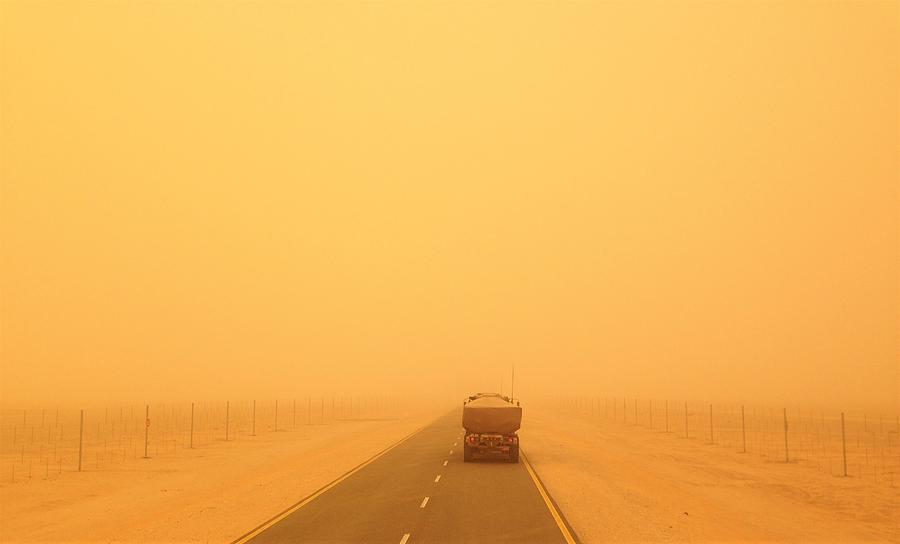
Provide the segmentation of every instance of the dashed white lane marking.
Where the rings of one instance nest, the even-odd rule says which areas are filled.
[[[404,534],[400,541],[400,544],[406,544],[410,537],[410,535],[411,534],[408,533]]]
[[[453,446],[457,446],[457,442],[456,441],[453,445]]]
[[[420,506],[420,508],[425,508],[429,500],[429,498],[427,495],[423,500]]]
[[[440,474],[436,476],[434,480],[435,483],[439,482],[441,478],[441,476]]]
[[[447,466],[448,462],[446,459],[443,463],[443,466]]]
[[[452,449],[449,451],[449,455],[452,455],[453,454],[453,450]]]

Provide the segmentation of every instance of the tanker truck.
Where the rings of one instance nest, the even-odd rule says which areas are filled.
[[[464,462],[470,462],[478,458],[499,459],[514,463],[519,462],[519,439],[516,433],[521,423],[522,408],[510,398],[493,393],[480,393],[469,397],[464,401],[462,423],[465,430],[464,449]]]

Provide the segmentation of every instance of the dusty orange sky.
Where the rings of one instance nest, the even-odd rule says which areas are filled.
[[[894,2],[428,3],[38,2],[0,2],[0,152],[2,181],[0,271],[0,392],[7,403],[100,397],[125,400],[293,394],[297,391],[352,392],[408,388],[449,396],[493,388],[514,362],[521,395],[562,392],[898,404],[898,3]]]

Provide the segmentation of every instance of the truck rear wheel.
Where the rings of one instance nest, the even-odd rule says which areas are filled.
[[[517,443],[516,445],[510,446],[509,455],[509,463],[519,463],[519,447]]]
[[[471,449],[468,445],[464,445],[463,458],[464,462],[471,462],[473,458],[473,454]]]

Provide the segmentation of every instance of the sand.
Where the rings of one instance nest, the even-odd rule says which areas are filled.
[[[520,434],[523,449],[583,543],[602,542],[900,542],[900,488],[848,478],[833,477],[797,463],[777,462],[703,442],[619,422],[581,417],[574,418],[555,410],[526,409]]]
[[[140,460],[105,469],[68,474],[56,479],[39,479],[0,486],[0,541],[5,543],[32,542],[228,542],[243,534],[406,435],[432,420],[435,414],[423,413],[395,419],[339,421],[330,424],[305,426],[297,431],[271,432],[226,443],[222,442],[183,452],[179,458]]]
[[[552,409],[526,408],[520,435],[525,452],[583,542],[900,542],[900,489],[855,478],[834,477],[798,463],[786,464],[658,431],[602,419],[578,417]],[[106,468],[0,486],[0,540],[4,542],[229,542],[434,418],[436,412],[386,419],[339,421],[210,444],[180,453],[178,458],[140,460]]]

